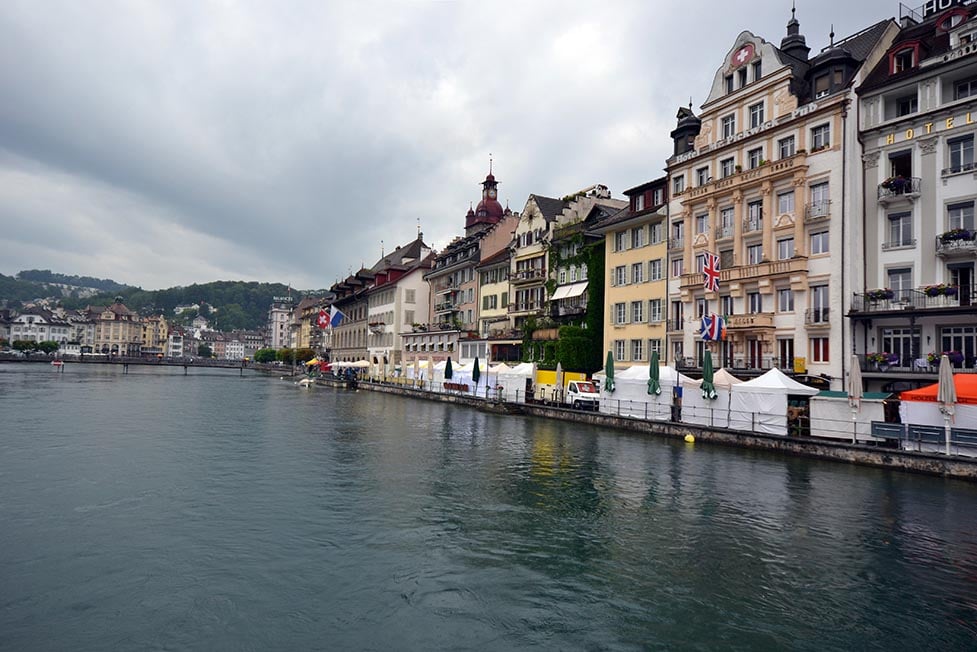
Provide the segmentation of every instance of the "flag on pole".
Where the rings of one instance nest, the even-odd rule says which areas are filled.
[[[720,259],[717,254],[709,253],[704,253],[705,258],[703,268],[704,278],[703,288],[715,292],[719,292],[720,286]]]
[[[330,326],[334,328],[339,326],[344,318],[345,318],[345,314],[340,311],[336,306],[331,306],[331,312],[329,322]]]
[[[318,314],[317,325],[320,329],[325,329],[329,324],[329,317],[325,309],[320,309]]]
[[[721,315],[712,314],[703,316],[700,330],[703,341],[723,341],[726,337],[726,327],[725,320]]]

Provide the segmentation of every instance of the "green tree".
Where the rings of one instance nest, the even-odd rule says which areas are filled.
[[[213,351],[211,347],[207,344],[199,344],[197,351],[197,355],[203,358],[211,358],[213,355]]]
[[[256,351],[254,358],[255,361],[261,363],[270,363],[276,361],[276,353],[275,349],[269,348],[263,348]]]
[[[37,343],[33,341],[29,340],[13,340],[12,348],[18,351],[27,352],[33,351],[37,349]]]
[[[303,363],[307,362],[315,357],[315,353],[312,349],[308,348],[300,348],[295,350],[295,355],[297,362]]]
[[[59,343],[55,341],[42,341],[37,344],[37,349],[44,353],[49,354],[57,351],[60,347]]]
[[[293,353],[292,348],[285,348],[279,349],[276,353],[276,357],[277,361],[285,363],[291,363],[293,360]]]

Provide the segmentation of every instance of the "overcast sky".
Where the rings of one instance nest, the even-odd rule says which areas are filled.
[[[217,280],[260,280],[306,289],[327,287],[353,269],[374,264],[382,250],[414,240],[419,219],[425,241],[439,250],[462,231],[469,204],[478,201],[491,152],[502,203],[520,211],[530,193],[560,197],[595,183],[606,183],[614,194],[661,175],[677,108],[693,98],[697,112],[716,70],[742,29],[780,45],[791,2],[655,0],[587,2],[521,0],[517,2],[366,2],[104,1],[4,0],[0,16],[0,273],[36,268],[108,278],[152,289]],[[896,1],[797,0],[797,16],[813,53],[827,45],[831,22],[840,38],[899,12]]]

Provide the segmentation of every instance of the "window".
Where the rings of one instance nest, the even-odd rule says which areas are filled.
[[[567,271],[565,270],[560,270],[560,271],[558,275],[558,284],[561,285],[565,284],[567,281]]]
[[[723,315],[729,316],[734,314],[734,302],[733,297],[727,295],[720,298],[721,311]]]
[[[748,203],[746,231],[758,231],[763,229],[763,204],[762,200],[756,200]]]
[[[627,319],[627,307],[624,302],[620,302],[615,304],[614,315],[614,324],[625,324]]]
[[[778,260],[786,260],[792,258],[794,255],[795,250],[794,245],[794,238],[792,237],[778,239],[777,243],[778,251]]]
[[[734,172],[734,158],[728,158],[722,160],[720,164],[721,168],[721,175],[723,178],[731,176]]]
[[[640,194],[633,197],[633,209],[635,212],[644,210],[644,194]]]
[[[753,78],[754,82],[762,78],[762,62],[759,58],[752,63]]]
[[[747,301],[748,309],[750,314],[757,314],[763,312],[763,296],[758,292],[751,292],[747,294],[748,303]]]
[[[615,267],[614,274],[614,286],[622,286],[627,284],[627,275],[626,268],[623,264],[619,266]]]
[[[662,259],[657,259],[649,261],[649,272],[648,276],[650,281],[657,281],[662,280]]]
[[[815,322],[820,323],[826,322],[829,309],[829,304],[830,298],[828,285],[815,285],[810,287],[811,305],[812,315]]]
[[[663,240],[663,224],[660,222],[650,225],[649,224],[650,240],[651,244],[660,244]]]
[[[829,253],[829,231],[821,231],[823,232],[812,233],[810,237],[811,239],[811,243],[810,250],[812,255]]]
[[[664,203],[664,188],[657,188],[653,190],[653,205],[660,205]]]
[[[416,302],[416,289],[405,289],[405,303],[412,304]]]
[[[778,194],[778,211],[780,214],[793,213],[794,209],[794,190],[783,192]]]
[[[896,298],[899,298],[901,293],[912,289],[912,268],[892,268],[887,271],[887,287],[896,292]]]
[[[685,179],[684,175],[680,175],[673,178],[673,193],[677,195],[683,192],[685,188]]]
[[[680,221],[672,223],[672,237],[680,247],[684,237],[684,221]]]
[[[640,361],[644,360],[644,341],[641,339],[633,339],[631,342],[631,361]]]
[[[749,107],[750,123],[750,128],[756,128],[762,125],[764,121],[764,105],[762,101],[761,103],[754,104]]]
[[[763,159],[762,148],[750,149],[747,153],[749,169],[754,169],[760,166],[760,164]]]
[[[625,340],[614,340],[614,355],[615,359],[620,361],[625,360],[626,346]]]
[[[631,265],[632,279],[632,283],[644,283],[644,267],[643,263],[639,262]]]
[[[724,79],[725,88],[727,94],[732,93],[734,89],[734,79],[733,75],[727,75]]]
[[[737,71],[737,75],[740,88],[747,84],[747,68],[742,68]]]
[[[631,301],[631,323],[644,323],[644,301]]]
[[[815,98],[819,98],[827,96],[830,92],[830,76],[827,72],[814,78],[814,86]]]
[[[975,230],[975,211],[973,202],[949,205],[947,208],[948,222],[949,229],[958,229]]]
[[[784,159],[793,156],[795,153],[795,137],[793,135],[780,139],[778,143],[779,158]]]
[[[653,353],[658,353],[660,357],[662,353],[661,343],[661,339],[648,339],[648,347],[649,355]]]
[[[577,267],[572,267],[570,271],[570,281],[575,283],[578,279],[578,271]],[[580,273],[581,275],[586,273],[586,268],[583,268]]]
[[[826,363],[830,361],[829,352],[829,338],[826,337],[810,338],[810,355],[812,363]]]
[[[811,151],[817,151],[826,148],[830,146],[830,124],[823,124],[811,129]]]
[[[912,218],[911,213],[900,213],[888,215],[888,240],[884,246],[888,248],[914,245]]]
[[[729,138],[736,134],[735,115],[731,114],[723,117],[721,120],[723,138]]]
[[[810,192],[812,208],[812,214],[817,215],[823,215],[828,213],[827,209],[830,204],[830,188],[828,182],[815,184],[810,186]]]
[[[949,172],[954,173],[965,171],[969,171],[974,169],[974,135],[970,135],[953,139],[947,141],[949,157]]]
[[[732,249],[725,250],[720,250],[720,269],[731,269],[734,265],[734,258]]]
[[[700,298],[696,300],[696,318],[700,319],[706,315],[707,309],[707,302],[704,298]]]
[[[709,167],[703,167],[696,170],[696,182],[698,186],[702,186],[708,183],[709,179]]]
[[[684,260],[681,258],[676,258],[671,261],[671,276],[674,278],[680,277],[684,272]]]
[[[915,65],[915,48],[909,47],[895,53],[892,58],[892,73],[896,73],[913,68]]]
[[[632,248],[636,248],[644,246],[644,227],[637,227],[631,230],[631,244]]]
[[[762,244],[753,244],[747,246],[747,258],[748,264],[755,265],[761,263],[763,257]]]
[[[731,207],[727,207],[720,210],[720,221],[719,230],[717,234],[717,238],[729,238],[733,236],[734,228],[734,209]]]
[[[614,251],[617,252],[624,251],[626,248],[626,240],[627,234],[623,231],[614,233]]]
[[[957,82],[954,85],[954,99],[963,99],[977,95],[977,77]]]
[[[794,311],[794,298],[792,289],[787,288],[777,290],[778,311],[788,313]]]
[[[696,234],[706,233],[708,229],[708,214],[700,214],[695,217],[695,230]]]
[[[651,299],[649,302],[649,322],[654,323],[658,323],[663,320],[662,305],[662,299]]]
[[[914,92],[914,94],[896,98],[895,102],[896,110],[896,116],[899,117],[909,115],[918,111],[918,103],[917,96]]]

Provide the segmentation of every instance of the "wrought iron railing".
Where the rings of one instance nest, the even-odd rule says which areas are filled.
[[[893,199],[902,196],[912,197],[920,195],[921,189],[921,179],[917,177],[895,177],[883,181],[878,187],[878,200],[884,200]]]

